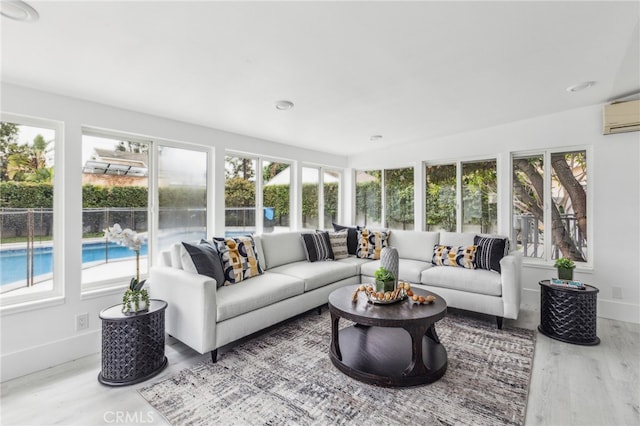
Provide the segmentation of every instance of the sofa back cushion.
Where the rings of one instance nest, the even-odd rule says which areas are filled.
[[[441,231],[439,244],[449,246],[469,246],[474,244],[474,239],[477,234],[468,232],[464,233],[451,232]]]
[[[285,232],[283,233],[276,233],[262,234],[261,238],[262,242],[262,247],[264,254],[266,269],[270,269],[275,267],[294,262],[302,261],[306,261],[306,255],[301,240],[301,232]]]
[[[389,246],[394,247],[398,250],[398,254],[400,258],[417,260],[431,263],[435,246],[439,243],[440,234],[436,232],[408,231],[398,230],[393,230],[390,235],[389,240]],[[473,237],[470,242],[473,243]]]

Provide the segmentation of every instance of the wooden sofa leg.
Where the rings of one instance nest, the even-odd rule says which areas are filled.
[[[322,313],[322,306],[318,306],[317,309],[318,316],[319,315],[323,314]]]
[[[497,327],[498,329],[502,329],[503,327],[503,317],[497,316],[496,317],[497,323]]]
[[[212,363],[217,363],[217,349],[215,349],[211,351],[211,355]]]

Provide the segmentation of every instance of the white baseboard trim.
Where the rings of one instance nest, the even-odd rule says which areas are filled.
[[[101,329],[99,329],[49,343],[28,348],[15,352],[3,354],[0,359],[0,382],[4,382],[19,377],[55,366],[100,352],[101,348]],[[101,366],[96,366],[97,372]]]
[[[614,300],[598,298],[597,307],[597,316],[600,318],[604,318],[633,323],[640,324],[640,305],[636,305],[624,302]],[[522,305],[537,306],[539,310],[540,301],[540,290],[528,289],[524,288],[522,294]]]

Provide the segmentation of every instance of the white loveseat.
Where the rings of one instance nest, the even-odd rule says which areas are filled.
[[[301,241],[301,232],[288,232],[254,236],[258,260],[265,273],[236,284],[218,287],[214,278],[183,270],[177,244],[160,256],[160,265],[150,268],[149,282],[152,297],[167,301],[166,332],[201,353],[211,352],[212,360],[216,361],[218,348],[296,315],[326,304],[330,293],[337,288],[347,285],[373,281],[373,273],[379,266],[379,260],[362,259],[351,256],[340,260],[311,262],[307,261],[304,247]],[[441,295],[451,307],[497,316],[498,328],[502,328],[502,318],[516,319],[519,311],[521,287],[521,256],[512,252],[500,261],[501,273],[486,270],[458,268],[447,266],[432,266],[431,261],[435,244],[458,245],[473,244],[474,234],[443,233],[392,230],[387,245],[397,248],[400,257],[399,279]]]

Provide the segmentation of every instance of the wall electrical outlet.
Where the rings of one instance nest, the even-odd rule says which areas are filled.
[[[622,293],[622,288],[620,287],[613,286],[611,287],[612,291],[612,298],[617,299],[621,299],[623,298]]]
[[[89,328],[89,314],[87,313],[82,313],[84,314],[80,314],[76,315],[76,331],[79,331],[84,330]]]

